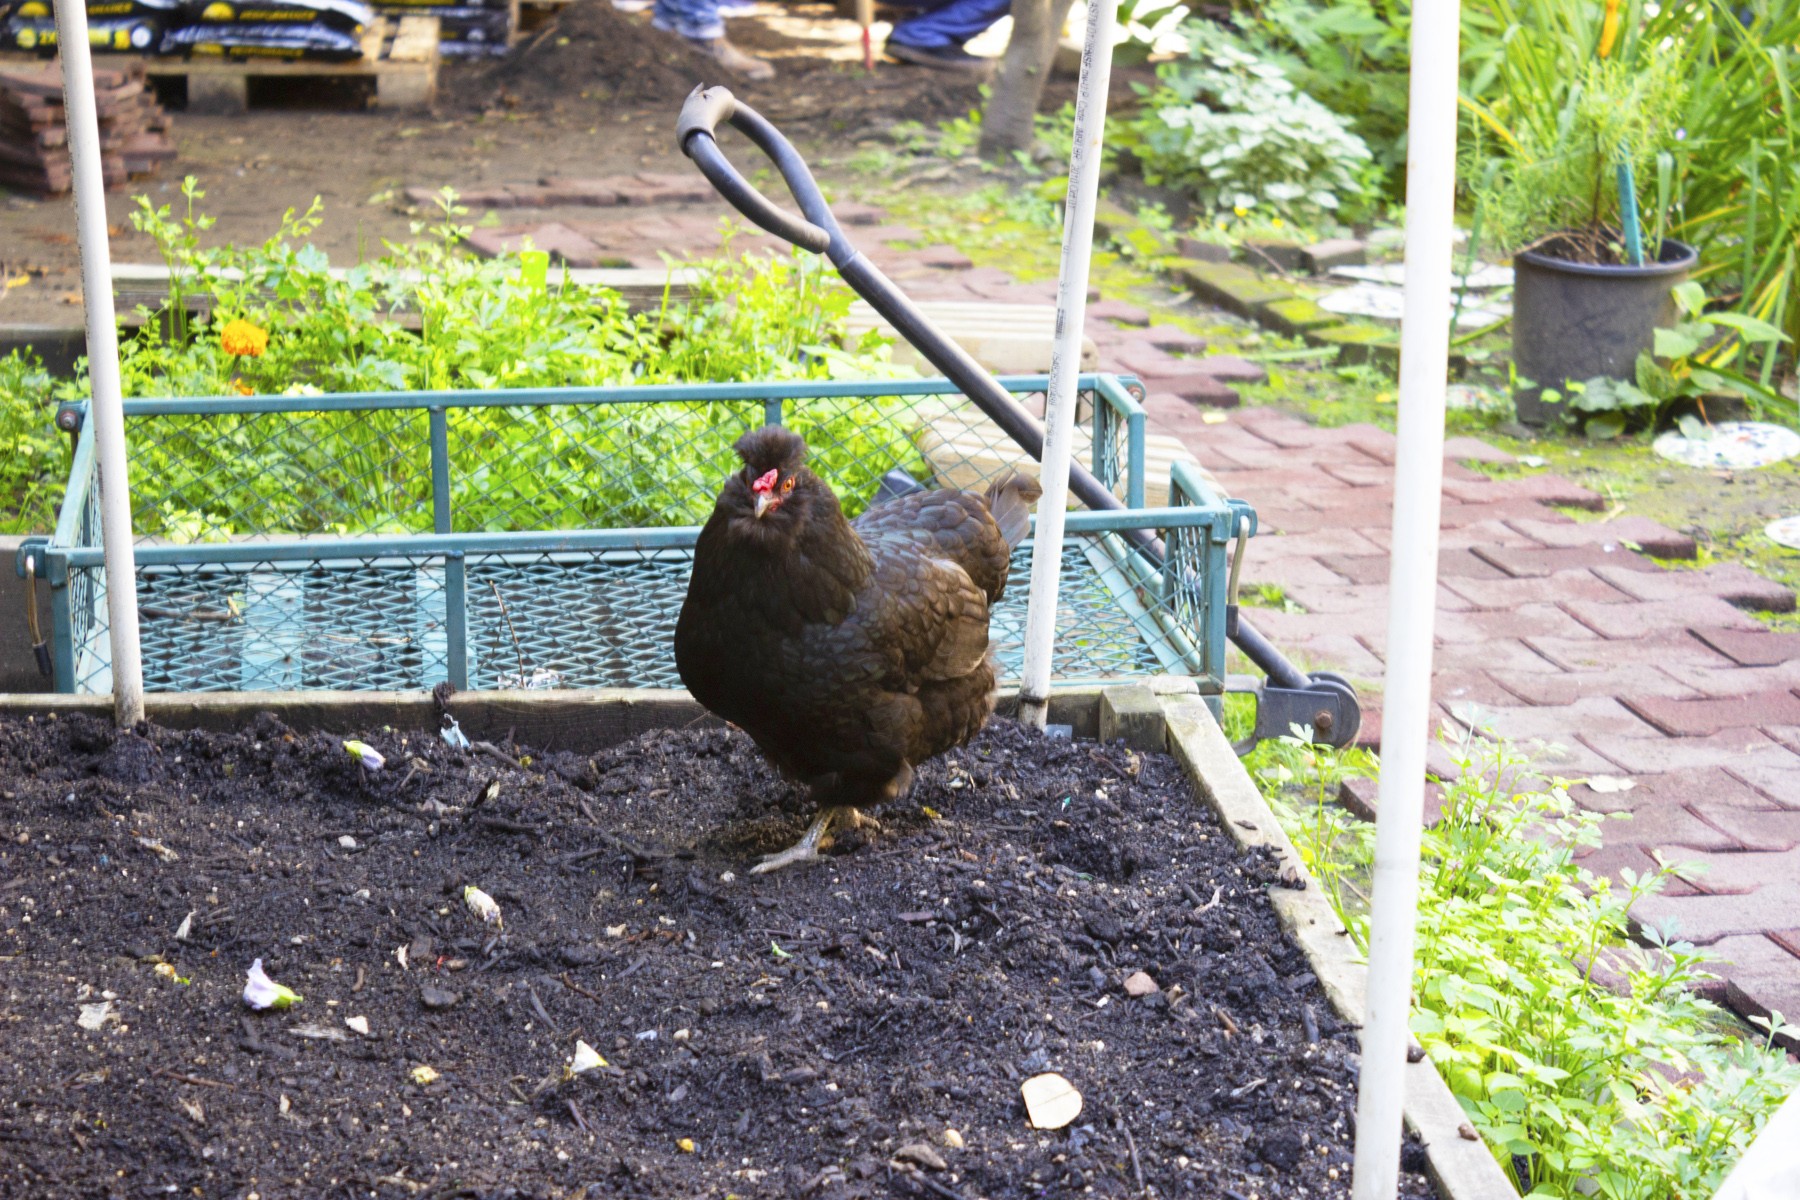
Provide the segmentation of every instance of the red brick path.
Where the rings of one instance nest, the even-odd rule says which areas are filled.
[[[1667,569],[1646,556],[1693,559],[1693,539],[1638,516],[1579,523],[1549,505],[1601,511],[1603,498],[1554,474],[1492,480],[1467,462],[1509,463],[1510,456],[1473,438],[1455,438],[1446,447],[1434,687],[1437,715],[1464,726],[1481,724],[1529,749],[1540,768],[1571,778],[1602,775],[1632,779],[1631,789],[1601,794],[1581,783],[1570,794],[1589,810],[1633,814],[1604,826],[1605,844],[1582,859],[1598,874],[1684,863],[1662,893],[1640,904],[1637,918],[1705,948],[1726,982],[1723,999],[1746,1017],[1777,1011],[1800,1022],[1800,635],[1771,632],[1747,610],[1792,611],[1794,594],[1739,565]],[[1378,745],[1393,483],[1394,435],[1364,424],[1324,430],[1272,409],[1204,410],[1187,399],[1229,403],[1247,364],[1236,358],[1171,359],[1171,351],[1198,350],[1183,332],[1144,324],[1144,314],[1121,304],[1088,324],[1104,369],[1129,370],[1147,380],[1151,429],[1179,436],[1230,493],[1255,504],[1264,530],[1247,554],[1244,582],[1279,584],[1305,613],[1254,610],[1257,626],[1305,666],[1342,671],[1357,681],[1366,700],[1361,742]],[[996,270],[935,270],[918,254],[876,251],[873,255],[918,298],[1054,301],[1052,284],[1018,285]]]

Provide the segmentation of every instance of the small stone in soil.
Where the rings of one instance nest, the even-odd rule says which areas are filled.
[[[1125,979],[1123,985],[1125,992],[1130,996],[1136,998],[1152,995],[1160,990],[1158,984],[1147,972],[1137,971]]]
[[[460,993],[426,984],[420,988],[420,1000],[424,1007],[431,1010],[440,1010],[452,1008],[462,999]]]
[[[893,1154],[896,1160],[913,1163],[937,1171],[947,1170],[947,1163],[937,1151],[924,1142],[914,1142],[901,1147]]]

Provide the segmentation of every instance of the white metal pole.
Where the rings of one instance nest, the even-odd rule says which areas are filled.
[[[1391,1200],[1397,1193],[1406,1053],[1413,965],[1426,746],[1429,728],[1451,290],[1459,46],[1459,0],[1424,0],[1412,7],[1404,295],[1379,794],[1366,1007],[1357,1114],[1352,1200]]]
[[[92,421],[100,475],[100,495],[116,721],[123,728],[143,719],[144,711],[132,522],[101,152],[85,0],[55,0],[57,32],[63,78],[67,137],[71,156],[86,320],[91,401],[87,420]]]
[[[1038,503],[1018,718],[1041,729],[1046,723],[1051,674],[1078,379],[1080,371],[1093,232],[1111,68],[1117,0],[1092,0],[1089,7],[1077,98],[1064,229],[1056,327],[1050,379],[1046,394],[1045,437],[1041,478],[1043,494]]]

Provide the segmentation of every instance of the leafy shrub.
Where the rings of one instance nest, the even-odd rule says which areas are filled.
[[[1634,64],[1615,59],[1589,62],[1571,88],[1565,105],[1553,122],[1522,122],[1504,138],[1486,135],[1486,127],[1477,125],[1472,156],[1479,162],[1497,162],[1497,169],[1471,172],[1485,182],[1475,190],[1491,240],[1509,253],[1537,239],[1562,232],[1584,262],[1622,262],[1617,165],[1628,161],[1638,181],[1656,178],[1656,157],[1672,145],[1685,89],[1670,55],[1656,54]],[[1647,228],[1661,229],[1666,216],[1652,207],[1642,217]],[[1659,238],[1647,237],[1644,250],[1653,259]]]
[[[1698,402],[1703,413],[1706,398],[1732,394],[1747,399],[1757,411],[1787,408],[1788,400],[1733,367],[1757,347],[1769,347],[1789,340],[1777,328],[1756,318],[1729,312],[1709,312],[1701,284],[1689,280],[1672,290],[1680,316],[1673,328],[1655,330],[1653,351],[1640,352],[1635,362],[1634,383],[1602,377],[1542,389],[1546,403],[1563,403],[1568,420],[1581,424],[1589,437],[1612,438],[1632,426],[1657,428],[1674,404],[1685,399]],[[1689,437],[1710,438],[1711,430],[1701,419],[1685,414],[1678,421]]]
[[[1369,148],[1377,171],[1370,176],[1370,188],[1397,202],[1402,199],[1408,110],[1408,30],[1405,7],[1390,0],[1331,0],[1323,5],[1310,0],[1265,0],[1235,15],[1240,34],[1259,55],[1279,66],[1294,85],[1333,112],[1344,115]]]
[[[1159,67],[1160,86],[1149,94],[1144,112],[1127,126],[1121,142],[1139,158],[1147,182],[1183,187],[1208,211],[1243,209],[1301,218],[1338,211],[1346,200],[1362,199],[1372,158],[1366,144],[1349,129],[1349,122],[1295,87],[1278,66],[1255,55],[1230,36],[1210,27],[1194,28],[1189,58]]]
[[[870,378],[912,375],[888,363],[877,337],[849,352],[837,346],[851,294],[806,258],[726,257],[702,263],[691,298],[635,315],[614,292],[554,285],[513,260],[478,260],[460,252],[462,211],[447,192],[437,224],[415,226],[416,239],[334,278],[324,255],[305,241],[317,226],[319,208],[286,215],[272,238],[253,248],[201,246],[211,220],[195,210],[203,194],[188,180],[182,216],[141,199],[133,221],[156,240],[171,270],[170,313],[184,314],[190,294],[211,297],[210,314],[166,329],[156,320],[120,346],[126,396],[274,394]],[[138,528],[144,534],[208,540],[242,533],[429,532],[432,526],[423,415],[413,410],[348,413],[244,414],[146,418],[129,426]],[[761,403],[458,408],[450,414],[455,528],[474,531],[697,523],[709,512],[736,436],[764,419]],[[894,464],[925,474],[901,401],[878,398],[792,404],[788,421],[813,444],[815,462],[855,513]],[[260,353],[233,353],[220,333],[236,321],[268,334]],[[65,399],[85,394],[84,378],[55,387]],[[46,529],[47,501],[25,521]]]
[[[50,377],[36,360],[15,351],[0,360],[0,535],[44,531],[54,526],[57,502],[67,467],[66,443],[54,428]]]
[[[1452,748],[1461,778],[1444,786],[1443,817],[1423,834],[1412,1029],[1496,1157],[1531,1197],[1678,1200],[1709,1196],[1800,1077],[1773,1042],[1780,1018],[1768,1023],[1767,1038],[1741,1036],[1725,1013],[1690,990],[1706,977],[1695,949],[1651,931],[1648,949],[1628,937],[1633,906],[1661,887],[1667,874],[1621,872],[1622,886],[1581,868],[1574,854],[1599,842],[1600,816],[1577,809],[1561,780],[1537,781],[1506,745],[1470,737]],[[1372,765],[1290,739],[1264,743],[1250,763],[1310,871],[1321,883],[1359,947],[1367,946],[1366,880],[1373,857],[1373,828],[1332,805],[1338,779]],[[1617,991],[1603,981],[1602,964],[1624,982]],[[1512,788],[1539,782],[1543,788],[1515,796]]]

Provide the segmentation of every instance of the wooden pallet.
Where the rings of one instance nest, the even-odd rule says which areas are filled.
[[[991,372],[998,374],[1038,374],[1050,371],[1057,313],[1056,305],[1016,304],[981,301],[923,301],[915,306],[951,339]],[[853,301],[845,320],[846,345],[853,345],[873,329],[894,340],[892,360],[932,375],[936,369],[864,300]],[[1083,337],[1081,370],[1097,370],[1098,352],[1092,338]]]
[[[248,109],[249,78],[375,78],[375,106],[399,111],[429,108],[437,87],[439,22],[436,17],[406,17],[395,21],[382,17],[363,31],[363,59],[343,63],[273,59],[147,59],[146,72],[153,78],[186,77],[188,89],[188,112],[240,115]]]
[[[1002,432],[999,426],[966,402],[950,405],[925,401],[915,411],[924,421],[914,436],[915,443],[930,466],[937,486],[979,491],[1004,473],[1015,471],[1035,475],[1039,469],[1034,459]],[[1152,508],[1168,505],[1171,468],[1176,461],[1185,462],[1222,495],[1228,494],[1177,437],[1148,433],[1145,438],[1145,503]],[[1091,427],[1084,422],[1075,426],[1072,451],[1075,462],[1091,466]],[[1124,500],[1126,488],[1122,480],[1114,490]],[[1071,498],[1070,507],[1079,507],[1079,502]]]
[[[403,17],[397,21],[382,17],[364,30],[362,59],[346,62],[269,58],[195,57],[187,58],[105,54],[106,65],[137,63],[151,80],[181,78],[187,80],[188,112],[236,115],[247,111],[250,78],[372,78],[375,82],[375,104],[382,109],[401,110],[427,109],[435,98],[439,65],[438,46],[440,21],[435,17]],[[34,56],[9,52],[0,54],[0,61],[26,60]]]

